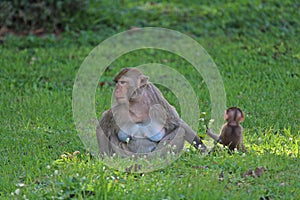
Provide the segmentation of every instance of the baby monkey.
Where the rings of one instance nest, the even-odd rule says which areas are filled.
[[[245,118],[244,114],[240,108],[234,107],[229,107],[225,112],[224,117],[227,122],[223,126],[221,130],[221,132],[219,136],[214,134],[211,129],[207,128],[206,132],[208,136],[209,136],[214,139],[214,141],[224,145],[224,146],[228,146],[229,150],[234,150],[235,148],[238,150],[242,149],[243,152],[247,152],[247,151],[243,143],[243,139],[242,130],[243,132],[242,126],[238,123],[243,122]]]

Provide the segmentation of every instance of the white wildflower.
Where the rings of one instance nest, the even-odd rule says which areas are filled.
[[[260,136],[258,139],[259,144],[261,141],[262,143],[262,138]]]
[[[17,195],[21,194],[20,193],[20,189],[18,189],[20,188],[16,189],[14,193]]]
[[[24,187],[26,185],[23,183],[19,183],[15,185],[19,187]]]

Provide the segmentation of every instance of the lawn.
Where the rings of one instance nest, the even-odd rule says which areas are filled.
[[[193,0],[186,5],[180,1],[148,3],[140,1],[134,3],[122,1],[112,4],[108,1],[94,2],[90,7],[90,23],[95,29],[67,31],[57,37],[51,34],[40,37],[32,35],[24,36],[7,35],[0,40],[0,161],[0,199],[192,199],[298,199],[300,195],[299,147],[300,143],[299,121],[300,117],[300,45],[300,15],[299,10],[300,4],[293,1],[251,1],[244,0],[239,3],[220,1],[204,1],[200,4]],[[208,53],[217,66],[223,81],[226,94],[226,107],[238,106],[244,110],[246,118],[243,123],[245,144],[250,153],[237,152],[230,154],[221,148],[209,155],[201,155],[187,144],[180,158],[165,168],[150,173],[126,173],[107,166],[85,147],[79,137],[74,123],[72,105],[72,92],[77,73],[84,60],[95,47],[107,38],[132,27],[151,27],[163,27],[179,31],[197,41]],[[167,51],[156,49],[143,49],[126,53],[110,64],[107,71],[99,78],[99,85],[95,92],[96,116],[100,117],[103,111],[109,108],[113,89],[113,77],[122,67],[133,67],[148,63],[160,63],[168,66],[183,75],[189,82],[197,96],[200,110],[210,117],[211,111],[210,93],[203,79],[191,64],[179,56]],[[174,93],[163,85],[158,85],[165,97],[182,114],[180,104]],[[197,132],[208,143],[202,121],[199,121]],[[259,167],[265,167],[261,175],[249,175]],[[197,121],[201,116],[190,116]],[[108,9],[99,14],[104,6]]]

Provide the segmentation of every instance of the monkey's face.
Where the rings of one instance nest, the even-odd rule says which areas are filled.
[[[123,103],[128,103],[130,99],[137,87],[135,83],[136,81],[132,78],[126,76],[122,76],[119,80],[116,81],[116,84],[114,93],[115,99],[116,99],[118,103],[122,104]]]
[[[148,83],[148,77],[143,75],[140,71],[135,69],[131,69],[122,75],[118,75],[115,79],[116,85],[114,94],[115,98],[119,104],[127,103],[132,100],[137,100],[140,95],[140,88],[144,85]]]

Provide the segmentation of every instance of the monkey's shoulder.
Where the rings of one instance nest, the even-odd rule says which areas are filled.
[[[107,110],[103,112],[99,121],[103,121],[101,120],[111,118],[113,117],[113,114],[112,109],[108,109],[110,110]]]
[[[242,133],[242,127],[240,125],[236,126],[232,126],[227,124],[228,125],[225,125],[223,126],[223,130],[224,134],[230,136],[228,135],[235,136],[240,136]]]

